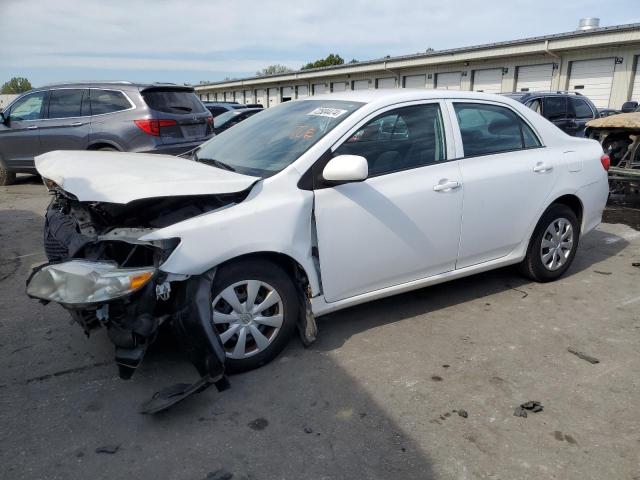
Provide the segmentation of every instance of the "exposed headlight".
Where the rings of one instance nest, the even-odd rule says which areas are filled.
[[[80,305],[104,302],[125,296],[141,288],[151,280],[156,272],[156,268],[142,268],[120,269],[113,263],[73,260],[63,263],[47,265],[36,271],[29,280],[27,286],[27,295],[43,300],[52,301],[68,305]]]

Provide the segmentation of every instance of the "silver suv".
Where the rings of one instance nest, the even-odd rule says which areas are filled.
[[[33,157],[54,150],[110,150],[132,152],[158,153],[178,155],[196,147],[213,135],[213,117],[197,97],[192,87],[169,84],[136,84],[128,82],[96,82],[53,85],[30,91],[15,99],[0,115],[0,185],[10,184],[15,178],[16,173],[36,173]]]

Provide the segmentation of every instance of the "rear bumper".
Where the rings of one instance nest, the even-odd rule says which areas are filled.
[[[168,144],[161,145],[156,145],[150,149],[143,149],[136,152],[138,153],[153,153],[171,155],[179,155],[196,148],[206,141],[213,137],[211,136],[206,138],[196,141],[186,143]]]

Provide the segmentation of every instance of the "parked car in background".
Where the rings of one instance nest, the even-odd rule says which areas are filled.
[[[619,110],[611,109],[598,109],[598,117],[603,118],[621,113]]]
[[[518,92],[506,94],[505,95],[518,101],[545,117],[566,133],[573,136],[584,137],[586,123],[591,120],[600,116],[596,107],[587,97],[575,92],[551,91],[549,92]]]
[[[237,109],[226,112],[214,118],[213,126],[214,128],[214,133],[217,135],[229,128],[263,110],[262,108],[246,108],[244,109]]]
[[[222,114],[227,112],[232,111],[239,109],[244,109],[248,107],[246,105],[235,102],[202,102],[206,109],[212,114],[214,118]]]
[[[195,94],[193,88],[171,84],[138,84],[127,82],[100,82],[96,83],[74,83],[51,85],[28,92],[15,99],[0,115],[0,185],[6,185],[12,182],[16,173],[36,173],[33,157],[54,150],[105,150],[135,152],[160,153],[176,155],[192,149],[213,135],[213,118]]]
[[[95,155],[87,163],[75,152],[53,152],[37,158],[38,169],[53,194],[45,228],[45,249],[51,263],[38,267],[28,281],[27,293],[34,298],[61,303],[87,330],[103,326],[112,331],[120,366],[130,375],[143,358],[144,349],[162,322],[173,322],[204,376],[208,357],[221,350],[228,370],[240,371],[258,367],[276,357],[298,326],[306,341],[314,340],[315,317],[369,301],[516,263],[531,280],[546,282],[560,278],[571,265],[582,237],[599,225],[608,194],[607,160],[598,141],[565,135],[540,115],[507,97],[474,92],[400,89],[341,92],[276,105],[201,145],[189,159],[141,154],[122,182],[118,173],[129,161],[126,154]],[[136,334],[140,344],[129,341]]]

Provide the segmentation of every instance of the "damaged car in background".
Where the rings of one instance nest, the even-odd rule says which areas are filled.
[[[611,166],[609,173],[610,188],[612,194],[621,194],[630,198],[634,197],[640,198],[640,111],[624,113],[594,120],[587,123],[586,136],[599,141],[610,158]],[[634,103],[637,108],[637,102],[626,102]]]
[[[227,387],[225,372],[240,372],[261,366],[277,356],[297,328],[305,345],[316,339],[316,317],[368,301],[511,264],[535,281],[555,281],[571,266],[581,236],[599,225],[608,193],[607,176],[608,159],[596,141],[569,137],[548,121],[512,99],[481,93],[407,90],[349,92],[284,103],[252,117],[195,149],[190,158],[105,152],[52,152],[36,158],[36,166],[52,196],[45,223],[45,249],[50,262],[35,269],[26,284],[29,297],[61,304],[87,333],[103,326],[114,346],[121,377],[130,378],[163,326],[170,327],[201,376],[199,380],[160,390],[142,409],[153,414],[213,384],[221,390]]]

